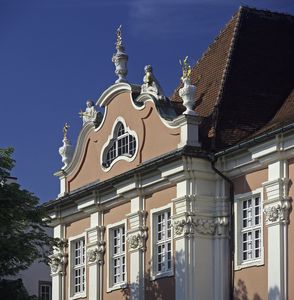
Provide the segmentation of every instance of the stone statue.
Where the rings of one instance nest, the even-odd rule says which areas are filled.
[[[67,134],[69,127],[70,127],[68,123],[65,123],[64,128],[63,126],[63,131],[64,139],[67,139]]]
[[[143,79],[143,83],[141,87],[141,94],[144,93],[149,93],[153,94],[160,100],[165,100],[166,98],[164,95],[163,91],[158,81],[155,77],[153,73],[153,70],[151,65],[148,65],[144,67],[145,75]]]
[[[120,50],[122,47],[122,25],[121,25],[117,28],[116,35],[117,38],[116,43],[116,49]]]
[[[83,125],[87,124],[85,123],[92,121],[93,123],[96,119],[97,112],[95,108],[94,102],[91,100],[87,100],[86,105],[87,106],[85,112],[81,111],[79,114],[83,121]]]

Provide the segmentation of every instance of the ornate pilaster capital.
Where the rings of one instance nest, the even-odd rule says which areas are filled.
[[[177,217],[173,219],[173,223],[172,224],[174,231],[174,233],[175,237],[186,236],[192,236],[194,233],[194,228],[195,224],[193,218],[193,214],[191,213],[186,213],[180,217]]]
[[[288,222],[289,209],[291,208],[290,199],[287,197],[275,203],[271,203],[264,206],[264,212],[266,220],[266,224],[268,225],[272,225],[280,223],[285,224],[289,223]]]
[[[91,248],[87,250],[87,256],[88,264],[93,264],[97,263],[101,265],[104,263],[104,256],[106,249],[106,242],[104,241],[98,241],[98,246],[96,247]]]
[[[54,247],[54,252],[53,254],[49,256],[49,264],[51,272],[51,276],[58,275],[64,275],[65,273],[65,268],[67,264],[68,260],[68,255],[65,251],[65,250],[68,245],[67,240],[65,239],[61,239],[57,246]]]
[[[127,238],[129,246],[131,250],[138,250],[145,251],[146,249],[146,241],[148,237],[148,228],[144,226],[143,226],[139,228],[139,230],[129,232],[128,234],[128,238]]]

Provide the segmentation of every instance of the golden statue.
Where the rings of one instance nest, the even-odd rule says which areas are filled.
[[[181,78],[182,80],[186,78],[190,78],[191,72],[191,66],[187,63],[188,57],[187,55],[184,60],[179,59],[179,62],[182,67],[182,76]]]
[[[116,43],[116,49],[118,49],[119,50],[122,46],[122,25],[120,25],[117,29],[116,34],[117,38]]]
[[[69,127],[70,127],[68,123],[65,123],[64,128],[63,126],[63,131],[64,139],[67,139],[67,134]]]

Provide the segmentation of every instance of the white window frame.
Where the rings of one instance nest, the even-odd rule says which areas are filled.
[[[128,162],[129,162],[133,161],[136,157],[138,152],[139,144],[139,140],[137,135],[135,131],[131,130],[126,124],[125,120],[120,115],[115,121],[110,134],[106,142],[102,147],[100,158],[102,170],[106,172],[110,171],[113,166],[117,161],[124,160]],[[125,134],[119,138],[123,137],[128,134],[133,136],[136,144],[135,145],[135,150],[133,156],[123,155],[116,156],[116,158],[111,162],[109,166],[105,166],[105,162],[107,158],[107,154],[110,149],[110,145],[114,140],[114,143],[117,143],[117,136],[116,128],[118,123],[123,123]]]
[[[69,273],[68,292],[71,300],[79,298],[85,298],[87,293],[87,267],[86,246],[86,236],[85,234],[81,234],[69,238]],[[75,256],[74,253],[75,249],[73,244],[78,241],[83,239],[84,243],[84,262],[85,272],[84,291],[77,293],[75,293],[74,288],[74,279],[73,264],[73,260]]]
[[[127,233],[127,223],[126,218],[125,220],[112,224],[107,225],[106,230],[107,228],[107,249],[108,249],[106,257],[107,261],[107,292],[110,292],[114,290],[126,288],[127,286],[127,262],[128,264],[127,255],[127,241],[126,237]],[[113,258],[113,254],[112,252],[114,248],[113,241],[113,233],[114,229],[118,228],[122,228],[120,227],[124,227],[125,233],[124,232],[125,237],[125,241],[124,243],[125,249],[124,253],[125,261],[125,276],[124,281],[114,284],[113,280],[114,272],[114,268],[112,260]]]
[[[235,263],[235,270],[239,270],[248,267],[264,265],[264,236],[263,229],[264,225],[263,216],[263,189],[259,188],[251,192],[235,195],[234,206],[235,216],[234,214],[235,222],[235,253],[234,257]],[[247,229],[243,229],[243,202],[247,200],[252,199],[253,200],[257,195],[260,199],[260,226],[252,225],[248,231],[253,230],[260,227],[260,238],[261,242],[260,251],[260,257],[256,258],[249,259],[243,262],[243,244],[242,233],[247,232]]]
[[[49,287],[49,300],[53,299],[52,298],[52,283],[49,281],[39,281],[39,286],[38,299],[42,300],[42,287]]]
[[[173,212],[173,208],[172,204],[170,204],[157,208],[151,209],[150,213],[151,215],[150,221],[151,227],[151,241],[150,239],[151,247],[151,272],[150,276],[151,280],[153,280],[164,277],[169,277],[174,275],[174,250],[173,252],[174,247],[173,242],[174,244],[173,235],[173,228],[171,225],[171,235],[170,239],[171,247],[171,266],[170,270],[159,272],[157,272],[158,267],[157,264],[157,222],[156,217],[160,214],[165,212],[170,211],[171,219],[171,223],[172,221]]]

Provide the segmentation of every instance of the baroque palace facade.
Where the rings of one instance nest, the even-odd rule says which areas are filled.
[[[165,96],[150,66],[146,66],[143,85],[129,84],[126,78],[128,57],[122,44],[121,27],[117,31],[116,53],[113,57],[118,80],[101,94],[97,102],[88,101],[86,111],[81,113],[83,124],[76,146],[72,147],[67,137],[68,125],[64,127],[63,146],[59,149],[64,165],[56,174],[60,180],[60,195],[46,204],[50,214],[55,236],[63,241],[51,257],[52,293],[53,300],[86,299],[198,299],[202,300],[253,299],[294,299],[294,237],[293,215],[291,205],[293,196],[294,158],[294,16],[241,7],[192,69],[185,59],[182,63],[183,75],[181,84],[170,98]]]

